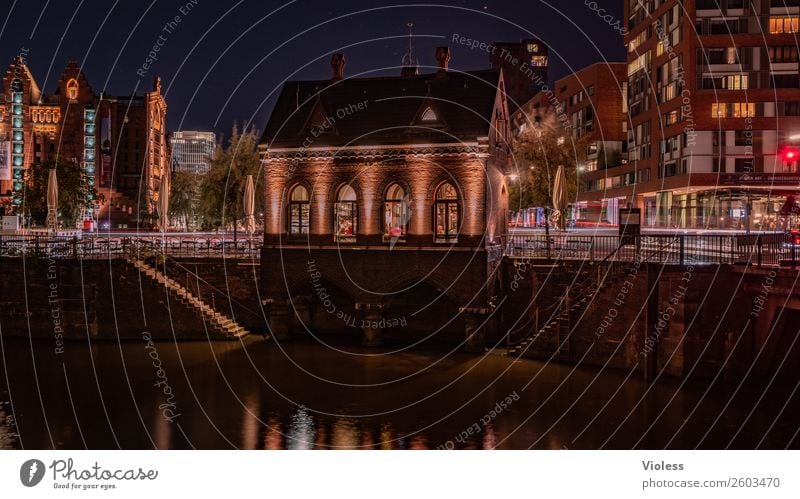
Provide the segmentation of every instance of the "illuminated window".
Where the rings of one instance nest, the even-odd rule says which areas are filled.
[[[427,107],[423,113],[421,117],[421,120],[426,122],[437,121],[438,119],[437,115],[436,114],[431,107]]]
[[[739,90],[748,89],[749,76],[746,73],[741,75],[731,75],[723,77],[723,88],[731,90]]]
[[[388,188],[386,192],[384,207],[384,218],[383,222],[384,240],[388,241],[393,240],[403,240],[406,234],[408,221],[409,221],[411,212],[409,207],[410,201],[403,188],[398,183],[393,183]]]
[[[712,103],[712,109],[711,114],[712,118],[723,118],[727,117],[727,104],[723,103]]]
[[[539,45],[535,43],[529,43],[527,47],[528,52],[531,53],[538,53],[539,51]]]
[[[459,229],[459,219],[458,198],[456,189],[450,183],[444,183],[437,189],[435,197],[434,218],[435,240],[438,242],[451,242],[456,241]]]
[[[770,17],[769,28],[771,34],[792,33],[798,33],[800,26],[800,17],[794,16],[786,16],[782,17]]]
[[[546,67],[548,63],[548,58],[545,56],[532,56],[531,59],[531,66],[534,67]]]
[[[72,100],[76,100],[78,98],[79,88],[78,83],[74,78],[68,81],[66,89],[68,99]]]
[[[308,235],[309,231],[310,199],[307,189],[303,185],[298,185],[293,188],[290,195],[289,208],[289,236],[299,236]]]
[[[738,53],[737,48],[733,47],[729,47],[726,51],[726,63],[729,64],[737,64],[738,62]]]
[[[335,240],[338,242],[355,242],[357,232],[358,210],[357,198],[355,190],[350,185],[344,185],[339,190],[337,194],[337,201],[334,208],[335,226]]]
[[[755,103],[733,103],[733,117],[736,118],[755,117]]]

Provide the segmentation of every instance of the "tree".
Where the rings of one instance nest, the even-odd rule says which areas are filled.
[[[104,198],[94,187],[87,184],[87,176],[81,166],[74,162],[56,158],[40,163],[36,163],[27,168],[26,181],[26,187],[23,204],[25,212],[31,216],[33,223],[42,225],[46,222],[47,212],[47,190],[50,169],[56,168],[58,188],[58,217],[61,224],[66,227],[76,227],[79,220],[85,209],[93,206],[95,202],[103,202]]]
[[[253,175],[255,187],[256,211],[256,218],[263,214],[264,197],[263,185],[260,181],[261,165],[257,148],[259,141],[258,131],[252,128],[240,132],[234,123],[228,146],[217,145],[207,171],[200,184],[199,210],[205,228],[214,228],[235,226],[244,219],[243,196],[248,175]]]
[[[554,111],[549,111],[536,123],[531,115],[526,117],[527,128],[515,140],[513,145],[515,173],[519,180],[511,183],[509,190],[509,209],[517,210],[532,206],[551,206],[553,182],[559,166],[564,165],[567,183],[567,202],[575,200],[577,193],[577,183],[578,165],[586,161],[587,155],[587,147],[592,140],[587,134],[579,138],[574,138],[572,126],[565,126]]]
[[[179,171],[172,174],[171,183],[171,191],[169,203],[170,218],[179,222],[186,230],[195,228],[198,211],[198,197],[200,181],[194,172]]]

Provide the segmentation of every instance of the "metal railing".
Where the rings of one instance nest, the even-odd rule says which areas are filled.
[[[646,260],[653,263],[686,265],[691,264],[729,264],[780,265],[782,261],[797,261],[800,244],[788,233],[770,233],[747,235],[651,235],[627,236],[605,235],[584,235],[564,233],[548,235],[506,235],[505,256],[516,259],[579,260],[592,262]]]
[[[130,254],[155,256],[161,254],[173,257],[195,258],[208,257],[259,258],[263,241],[262,237],[239,237],[235,239],[229,236],[160,236],[156,235],[150,236],[85,236],[81,237],[29,235],[0,236],[0,256],[9,257],[35,257],[61,259],[99,259],[122,258]]]

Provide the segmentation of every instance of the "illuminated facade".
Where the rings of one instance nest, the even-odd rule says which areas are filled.
[[[404,66],[401,76],[344,79],[344,56],[334,55],[331,80],[286,82],[259,146],[265,170],[266,208],[262,273],[273,332],[348,330],[347,317],[357,317],[367,325],[358,328],[367,344],[377,344],[385,334],[401,340],[412,331],[427,332],[435,336],[454,334],[462,341],[467,330],[468,346],[482,348],[481,318],[489,314],[493,268],[488,255],[504,230],[507,204],[505,173],[507,158],[506,135],[508,116],[501,73],[497,69],[464,73],[448,71],[449,48],[437,49],[438,72],[420,75]],[[420,300],[432,300],[440,314],[430,310],[415,318],[410,310]],[[399,329],[369,326],[414,320],[420,324]],[[317,293],[322,288],[333,300]]]
[[[0,151],[4,156],[0,164],[14,165],[9,174],[0,167],[0,192],[5,204],[14,207],[22,204],[24,170],[30,165],[58,157],[80,164],[93,184],[106,197],[106,203],[100,207],[100,213],[86,213],[108,226],[133,225],[145,219],[144,213],[152,213],[156,207],[160,177],[168,165],[165,127],[166,103],[161,95],[160,80],[156,79],[152,90],[141,96],[117,97],[96,94],[76,62],[71,60],[62,73],[55,92],[49,95],[41,91],[23,58],[16,57],[4,75],[0,111]]]
[[[499,42],[492,45],[493,49],[490,53],[490,60],[491,68],[503,70],[504,79],[508,100],[509,110],[513,113],[537,94],[548,86],[548,72],[549,62],[548,47],[538,39],[525,39],[518,42]]]
[[[512,117],[512,128],[516,134],[542,121],[549,114],[560,126],[570,130],[575,139],[586,136],[591,137],[587,153],[587,161],[579,165],[577,173],[581,178],[588,173],[620,166],[627,162],[627,139],[628,121],[627,98],[627,63],[596,63],[556,81],[552,89],[541,92],[521,107]],[[571,218],[577,221],[586,220],[610,224],[617,223],[617,206],[599,201],[573,203]]]
[[[628,165],[586,173],[581,201],[620,205],[631,203],[643,209],[643,224],[653,227],[776,230],[795,225],[798,211],[795,199],[800,183],[797,143],[800,139],[800,83],[798,79],[797,21],[800,15],[798,2],[773,1],[709,0],[625,0],[625,15],[628,20],[628,33],[624,39],[628,49]]]
[[[171,136],[170,140],[172,155],[172,167],[174,171],[179,171],[192,173],[202,175],[208,171],[210,161],[216,145],[216,138],[214,132],[188,131],[176,131]]]

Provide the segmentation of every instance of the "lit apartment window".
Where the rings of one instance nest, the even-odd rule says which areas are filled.
[[[749,75],[744,74],[740,75],[728,75],[723,78],[724,88],[731,90],[739,90],[748,89]]]
[[[800,26],[800,17],[794,16],[783,16],[779,17],[770,17],[769,28],[771,34],[792,33],[798,33]]]
[[[726,60],[727,64],[737,64],[738,62],[738,58],[737,49],[734,47],[730,47],[727,49],[726,56]]]
[[[534,67],[546,67],[548,63],[547,59],[549,59],[545,56],[532,56],[531,59],[531,66]]]
[[[733,117],[738,118],[755,117],[755,103],[734,103],[732,107],[733,107]]]
[[[712,107],[711,116],[713,118],[723,118],[727,117],[727,104],[723,103],[712,103]]]
[[[529,43],[527,47],[529,53],[538,53],[539,51],[539,45],[535,43]]]

